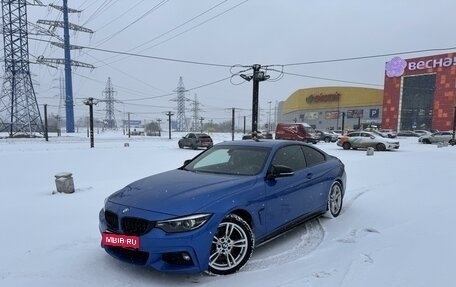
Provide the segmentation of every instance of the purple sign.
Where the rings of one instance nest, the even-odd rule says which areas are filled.
[[[386,75],[389,77],[398,77],[403,75],[404,71],[407,66],[407,62],[399,57],[394,57],[393,59],[386,63]]]

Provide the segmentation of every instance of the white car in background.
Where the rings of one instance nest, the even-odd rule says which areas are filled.
[[[418,140],[418,141],[423,143],[424,144],[444,143],[452,143],[453,135],[454,134],[450,131],[441,131],[428,135],[421,136]]]
[[[358,132],[353,132],[346,134],[348,135],[343,136],[337,141],[337,145],[341,147],[345,150],[362,148],[366,149],[370,147],[375,149],[379,151],[398,149],[400,145],[398,141],[383,137],[380,135],[374,133],[363,131],[356,131]]]

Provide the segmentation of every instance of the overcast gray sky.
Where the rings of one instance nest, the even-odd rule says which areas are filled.
[[[252,84],[237,76],[199,89],[194,88],[224,79],[239,71],[252,64],[271,65],[268,73],[273,81],[260,82],[260,120],[264,122],[271,103],[284,100],[297,89],[322,86],[353,86],[383,88],[384,64],[394,56],[373,57],[368,59],[311,64],[301,63],[415,51],[456,47],[454,35],[454,15],[456,0],[386,0],[376,1],[350,0],[340,1],[332,0],[150,0],[68,0],[70,7],[84,12],[70,16],[70,22],[95,30],[94,34],[70,32],[71,43],[102,50],[85,49],[72,52],[72,59],[93,64],[97,69],[73,68],[73,88],[75,108],[75,119],[88,114],[88,108],[81,102],[88,97],[101,98],[109,76],[117,93],[115,98],[123,103],[116,104],[116,119],[122,119],[122,111],[133,112],[132,118],[143,120],[166,119],[165,112],[176,109],[175,95],[168,95],[176,89],[179,77],[183,77],[185,88],[190,90],[186,96],[193,101],[195,93],[201,106],[200,115],[207,120],[222,121],[229,120],[231,116],[229,108],[236,107],[238,116],[251,116]],[[32,65],[31,69],[37,83],[35,87],[39,104],[50,104],[50,113],[56,113],[58,104],[58,78],[61,71],[41,65]],[[63,58],[63,51],[42,41],[55,40],[48,37],[30,35],[29,46],[32,62],[36,57]],[[61,13],[55,9],[28,6],[29,21],[34,22],[38,19],[62,20]],[[404,58],[416,57],[456,51],[452,49],[400,55]],[[101,103],[95,108],[97,118],[103,118],[105,105]],[[202,63],[198,64],[143,57],[148,56]],[[62,5],[62,0],[42,1],[46,4]],[[142,56],[120,55],[112,52],[125,52]],[[191,117],[190,102],[187,102],[187,117]],[[63,30],[57,27],[56,32],[63,35]]]

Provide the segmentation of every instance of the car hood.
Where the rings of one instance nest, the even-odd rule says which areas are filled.
[[[109,197],[108,201],[125,206],[177,216],[190,214],[196,212],[205,206],[222,198],[229,195],[240,191],[253,185],[258,178],[254,176],[239,176],[203,173],[198,173],[182,170],[173,170],[144,178],[135,182],[116,192]]]

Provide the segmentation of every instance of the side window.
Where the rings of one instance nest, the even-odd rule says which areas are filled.
[[[303,146],[302,148],[304,153],[305,159],[307,163],[307,166],[311,166],[319,164],[326,161],[326,159],[324,155],[320,152],[315,149],[311,148],[312,147]]]
[[[282,165],[290,167],[294,171],[302,169],[306,167],[306,160],[300,146],[296,145],[288,146],[282,148],[277,151],[272,161],[272,165]]]

